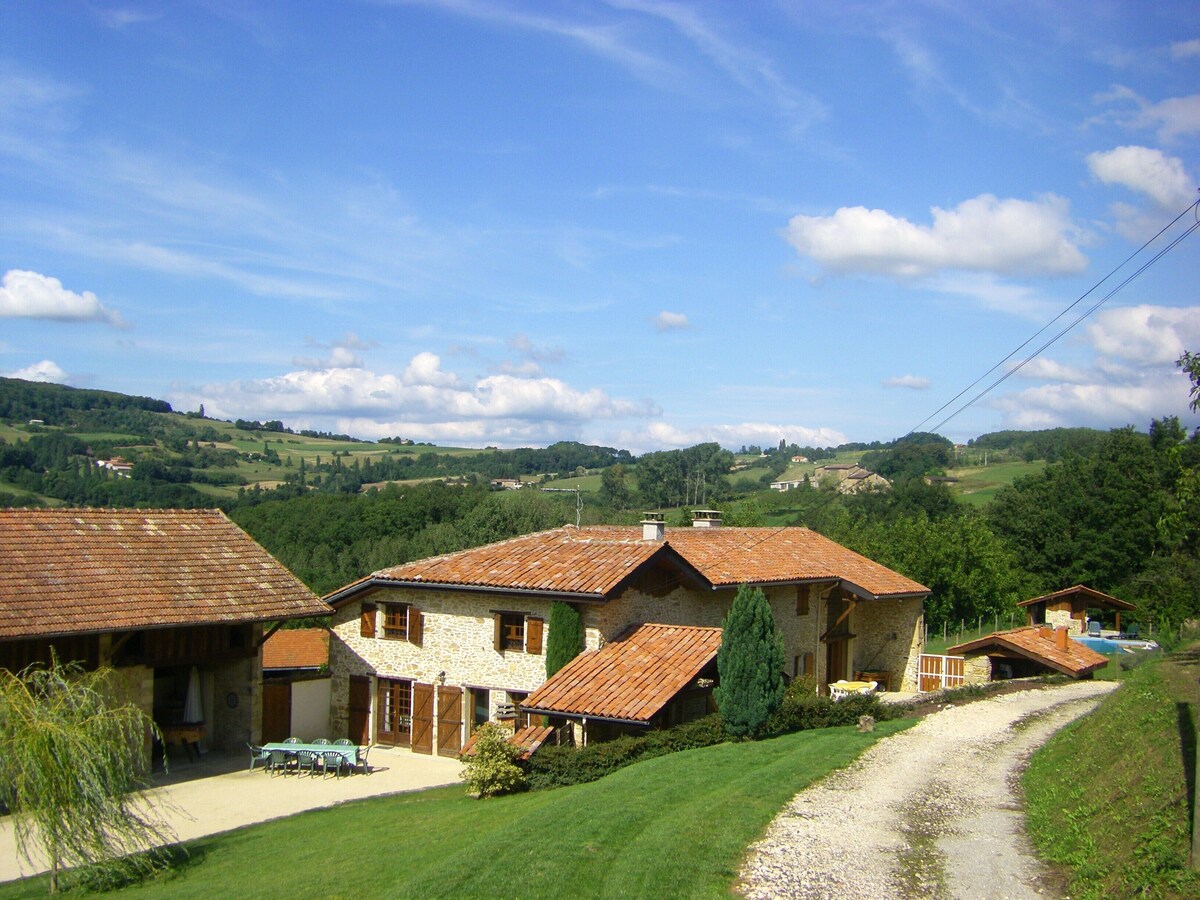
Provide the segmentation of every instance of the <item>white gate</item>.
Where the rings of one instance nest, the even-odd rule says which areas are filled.
[[[927,654],[921,654],[919,662],[918,688],[920,692],[930,692],[963,685],[964,679],[965,658],[958,656],[946,656]]]

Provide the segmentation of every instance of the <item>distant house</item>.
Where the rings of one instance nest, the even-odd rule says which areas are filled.
[[[891,487],[891,483],[884,477],[855,464],[831,464],[817,467],[812,476],[812,481],[817,484],[832,483],[840,493],[849,494],[867,488],[887,489]]]
[[[0,667],[16,672],[31,664],[48,662],[52,649],[62,661],[77,661],[89,668],[112,665],[122,675],[131,697],[169,736],[185,733],[205,747],[231,750],[260,739],[262,706],[261,647],[266,623],[329,613],[329,609],[293,575],[219,510],[5,509],[0,511]]]
[[[757,585],[765,591],[783,639],[789,676],[811,676],[819,687],[867,669],[887,671],[898,688],[915,685],[925,587],[806,528],[722,528],[718,512],[702,509],[692,527],[668,528],[651,516],[640,526],[569,526],[381,570],[331,593],[332,734],[357,741],[409,746],[417,752],[455,755],[477,726],[492,719],[518,722],[522,712],[576,725],[592,739],[663,724],[706,710],[719,628],[740,584]],[[586,653],[547,683],[544,663],[553,603],[568,603],[582,614]]]
[[[325,737],[329,735],[330,681],[328,669],[329,647],[329,631],[324,628],[277,629],[264,643],[262,654],[264,688],[263,693],[262,738],[263,742],[282,741],[293,735],[311,739]]]
[[[489,482],[492,488],[498,490],[519,490],[524,487],[524,483],[519,478],[515,479],[501,478],[497,479],[493,479]]]
[[[1107,665],[1107,658],[1078,641],[1072,640],[1068,627],[1028,626],[999,632],[947,648],[947,655],[965,656],[964,679],[967,684],[1052,673],[1064,674],[1077,679],[1091,678],[1095,671]]]
[[[122,477],[130,477],[134,465],[121,457],[115,457],[105,460],[96,460],[95,466],[106,469]]]
[[[1018,606],[1026,608],[1028,625],[1065,626],[1075,633],[1087,632],[1090,614],[1095,613],[1094,619],[1105,613],[1112,613],[1115,620],[1114,630],[1121,632],[1121,611],[1131,611],[1137,608],[1135,604],[1082,585],[1076,586],[1019,602]]]
[[[802,487],[807,482],[805,478],[800,480],[782,481],[772,482],[769,487],[773,490],[784,492]]]
[[[791,463],[805,463],[809,462],[808,457],[801,455],[795,455],[791,457]]]

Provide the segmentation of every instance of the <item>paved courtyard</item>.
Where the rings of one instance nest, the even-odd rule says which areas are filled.
[[[462,765],[455,759],[415,754],[405,750],[373,747],[369,757],[372,773],[339,777],[272,775],[257,767],[248,772],[249,753],[225,754],[207,753],[198,764],[182,760],[167,774],[155,778],[156,787],[148,793],[151,798],[163,801],[165,816],[178,839],[184,841],[304,811],[362,798],[415,790],[458,782]],[[0,881],[7,881],[44,871],[45,865],[32,866],[17,857],[13,827],[10,817],[0,817]]]

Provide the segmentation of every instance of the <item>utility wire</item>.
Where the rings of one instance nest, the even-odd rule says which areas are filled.
[[[1090,288],[1022,343],[904,435],[908,437],[949,407],[982,381],[1014,357],[1138,256],[1189,213],[1195,211],[1200,215],[1200,201],[1196,201],[1182,211],[1158,232]],[[934,433],[1027,364],[1081,322],[1166,253],[1197,229],[1200,224],[1200,219],[1099,301],[1021,362],[931,429]]]

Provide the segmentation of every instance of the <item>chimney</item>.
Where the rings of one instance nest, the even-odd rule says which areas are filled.
[[[1042,625],[1039,630],[1039,636],[1041,639],[1049,641],[1054,639],[1054,633],[1050,626]]]
[[[721,515],[720,511],[714,510],[702,510],[698,509],[693,511],[693,528],[719,528],[721,525]]]
[[[1069,633],[1067,627],[1059,627],[1055,629],[1056,646],[1060,650],[1066,651],[1068,649]]]
[[[665,523],[663,514],[659,513],[645,512],[642,524],[643,529],[642,536],[642,540],[647,541],[663,541],[665,536]]]

